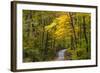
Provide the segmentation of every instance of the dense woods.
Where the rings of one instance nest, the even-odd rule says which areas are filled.
[[[60,50],[65,49],[66,49],[64,53],[64,60],[77,60],[90,59],[91,57],[91,14],[89,13],[70,12],[54,11],[43,11],[27,10],[23,10],[23,62],[30,62],[47,61],[56,61],[58,56],[57,54]]]

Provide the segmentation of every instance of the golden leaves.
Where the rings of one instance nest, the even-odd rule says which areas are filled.
[[[53,23],[49,24],[51,25],[45,26],[46,31],[50,30],[57,25],[56,24],[54,21]]]
[[[57,18],[49,25],[45,26],[46,31],[49,31],[52,36],[53,37],[57,39],[61,39],[67,36],[67,37],[71,35],[72,35],[70,28],[71,28],[70,25],[70,17],[66,14],[62,14],[64,15],[61,15]]]
[[[68,15],[66,14],[67,15],[62,15],[60,16],[56,19],[58,23],[57,22],[56,31],[55,30],[54,34],[56,38],[56,39],[60,39],[65,37],[65,36],[69,34],[70,30],[69,32],[70,27],[69,23],[70,21]]]

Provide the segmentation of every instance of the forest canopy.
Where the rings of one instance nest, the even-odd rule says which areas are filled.
[[[30,62],[47,61],[54,61],[59,60],[58,57],[58,52],[61,50],[65,49],[64,54],[64,59],[61,60],[76,60],[91,59],[91,14],[89,13],[72,12],[54,11],[45,11],[27,10],[23,10],[23,62]]]

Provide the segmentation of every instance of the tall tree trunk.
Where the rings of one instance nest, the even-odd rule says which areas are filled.
[[[81,42],[82,36],[82,27],[80,23],[79,22],[80,26],[79,24],[80,32],[78,33],[80,33],[79,37],[80,43],[80,48],[82,44]],[[80,19],[81,19],[81,18],[80,17]]]
[[[81,44],[82,34],[82,26],[80,22],[82,22],[81,18],[82,20],[82,18],[78,16],[77,19],[77,23],[75,24],[78,24],[78,28],[79,30],[78,34],[77,45],[78,43],[81,48]]]
[[[44,52],[44,62],[47,58],[48,50],[48,32],[44,33],[46,34],[45,37],[46,35],[45,39],[45,43]]]
[[[27,17],[27,23],[28,27],[27,25],[27,30],[28,34],[27,32],[28,42],[27,41],[28,45],[30,45],[30,41],[32,40],[30,40],[32,33],[32,27],[31,23],[32,19],[32,12],[30,11],[29,15]]]
[[[76,50],[77,46],[77,41],[75,29],[74,24],[74,20],[73,13],[69,13],[70,19],[70,25],[71,25],[74,37],[74,39],[73,39],[75,43],[75,46],[74,46]]]
[[[86,25],[85,20],[85,16],[83,16],[83,31],[86,44],[86,47],[88,53],[88,39],[86,33]]]
[[[44,21],[43,16],[41,16],[42,21],[41,19],[42,26],[41,24],[42,29],[41,27],[42,30],[41,35],[41,46],[42,52],[41,50],[42,60],[44,60],[44,46],[45,46],[44,42],[44,38],[45,26],[45,19]]]

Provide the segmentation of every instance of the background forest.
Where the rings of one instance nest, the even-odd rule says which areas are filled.
[[[23,62],[30,62],[47,61],[51,61],[68,60],[77,60],[90,59],[91,57],[91,14],[89,13],[70,12],[54,11],[43,11],[27,10],[23,10]],[[62,57],[64,58],[59,58],[59,56]]]

